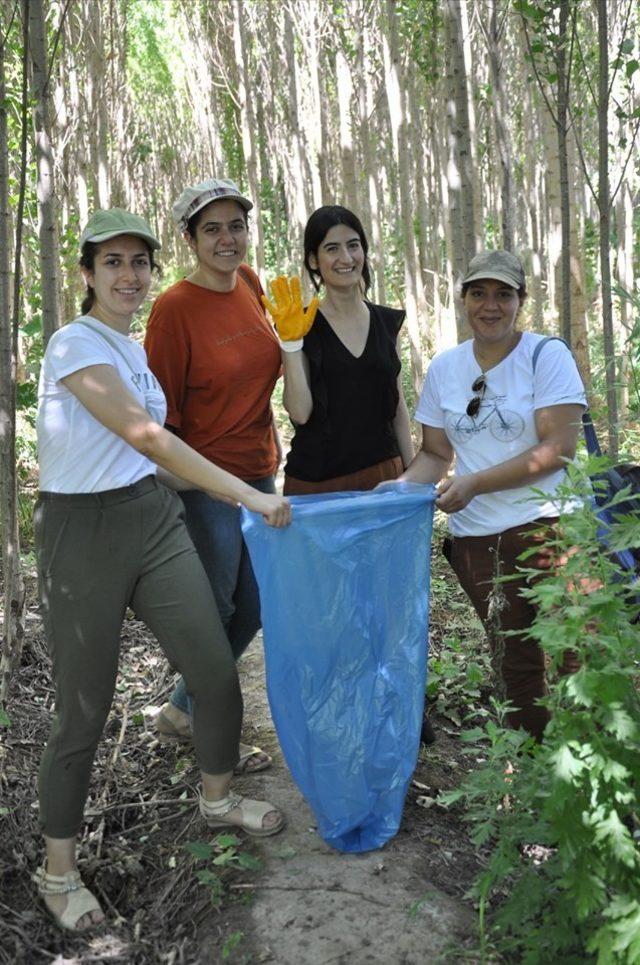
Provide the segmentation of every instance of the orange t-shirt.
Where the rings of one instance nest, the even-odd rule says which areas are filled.
[[[145,344],[150,368],[162,386],[167,399],[167,422],[185,442],[214,463],[245,480],[255,480],[275,473],[277,463],[270,399],[282,365],[279,344],[258,300],[258,294],[262,291],[258,277],[245,265],[232,292],[216,292],[184,280],[172,286],[154,301],[148,323]]]

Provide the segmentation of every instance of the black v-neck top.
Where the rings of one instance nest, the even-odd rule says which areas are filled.
[[[401,366],[396,350],[396,339],[405,317],[404,311],[367,303],[370,314],[369,332],[362,356],[354,356],[335,333],[322,313],[318,311],[313,327],[304,340],[304,351],[309,361],[310,379],[313,408],[309,421],[296,427],[285,469],[286,474],[303,481],[320,482],[364,469],[400,454],[393,423],[399,401],[397,379]]]

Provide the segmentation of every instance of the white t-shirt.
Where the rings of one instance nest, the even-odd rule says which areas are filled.
[[[93,417],[60,380],[87,366],[108,364],[115,368],[126,387],[159,425],[165,424],[166,402],[162,389],[149,369],[144,348],[91,316],[83,316],[53,334],[47,346],[40,375],[38,396],[39,402],[36,423],[38,443],[41,491],[68,493],[100,492],[129,485],[144,477],[156,473],[156,465]]]
[[[533,350],[545,336],[524,332],[514,350],[496,366],[485,373],[487,386],[479,412],[473,418],[466,415],[466,408],[474,393],[470,386],[483,373],[473,353],[473,341],[469,340],[436,356],[430,365],[416,412],[416,419],[422,424],[444,430],[454,450],[456,459],[455,474],[461,476],[491,468],[522,453],[539,442],[534,421],[535,409],[562,404],[586,404],[584,388],[573,357],[565,345],[557,340],[549,341],[540,352],[534,375],[532,363]],[[448,516],[451,533],[460,536],[490,535],[541,517],[558,516],[561,507],[551,498],[542,504],[529,485],[474,497],[464,509]],[[564,468],[538,480],[532,485],[552,497],[565,476]]]

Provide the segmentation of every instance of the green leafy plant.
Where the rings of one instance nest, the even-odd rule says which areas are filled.
[[[186,843],[183,848],[198,862],[207,862],[208,866],[195,869],[195,876],[200,883],[209,889],[212,904],[218,908],[221,904],[225,889],[222,875],[223,869],[236,868],[252,871],[260,870],[262,866],[260,860],[248,852],[244,852],[239,849],[240,839],[234,834],[218,834],[212,842],[195,841]]]
[[[497,706],[497,720],[468,733],[466,738],[482,744],[486,763],[471,773],[462,788],[442,796],[442,803],[466,802],[474,844],[491,848],[487,866],[476,882],[475,893],[479,900],[481,942],[492,941],[499,950],[522,963],[595,961],[600,965],[630,965],[640,962],[640,849],[637,841],[640,775],[640,702],[637,685],[640,668],[640,629],[631,621],[638,612],[633,588],[598,540],[599,523],[588,501],[589,485],[585,472],[570,467],[565,497],[583,496],[582,507],[563,516],[552,546],[563,565],[531,584],[526,594],[536,603],[539,615],[531,632],[550,660],[552,680],[546,703],[552,715],[543,744],[537,745],[523,733],[504,728],[504,707]],[[611,547],[640,546],[640,514],[633,514],[611,528]],[[574,675],[553,677],[567,651],[575,651],[582,665]],[[505,890],[509,895],[494,907],[487,925],[484,914]]]
[[[222,959],[226,960],[230,958],[234,951],[242,941],[244,937],[244,933],[241,931],[237,931],[230,934],[225,941],[222,948]]]

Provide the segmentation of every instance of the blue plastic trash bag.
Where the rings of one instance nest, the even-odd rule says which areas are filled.
[[[293,521],[286,529],[268,527],[260,516],[243,511],[243,530],[260,590],[268,696],[281,747],[293,777],[316,816],[319,832],[325,841],[342,852],[361,852],[381,847],[399,828],[405,796],[417,760],[426,680],[430,549],[435,491],[432,485],[399,484],[382,491],[292,497]]]

